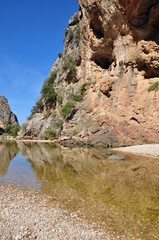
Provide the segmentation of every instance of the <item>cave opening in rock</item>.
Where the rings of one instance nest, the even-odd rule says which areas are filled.
[[[91,20],[90,24],[90,28],[92,29],[94,34],[96,37],[96,38],[100,39],[104,37],[104,32],[101,20],[100,21],[99,16],[94,16]]]
[[[159,77],[159,69],[155,69],[149,65],[144,62],[140,61],[138,63],[138,70],[140,71],[144,71],[144,76],[146,79]]]
[[[99,66],[104,69],[108,69],[112,63],[113,61],[112,57],[108,56],[94,56],[94,59],[93,59],[95,63]]]
[[[158,32],[159,24],[159,1],[157,0],[153,0],[151,1],[141,1],[145,4],[140,3],[140,1],[136,2],[136,12],[132,7],[132,10],[129,10],[129,15],[127,15],[128,22],[129,26],[132,31],[133,35],[135,41],[145,40],[146,41],[155,41],[158,45],[159,43],[159,30]]]

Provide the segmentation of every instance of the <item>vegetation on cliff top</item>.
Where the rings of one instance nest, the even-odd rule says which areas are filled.
[[[51,106],[52,105],[56,102],[56,99],[57,95],[53,87],[53,84],[56,77],[56,73],[55,72],[51,72],[50,76],[45,80],[40,93],[41,93],[41,95],[39,99],[36,103],[36,105],[32,108],[30,117],[28,118],[32,118],[32,117],[35,113],[39,113],[43,111],[44,107],[44,105],[48,106],[49,109]]]

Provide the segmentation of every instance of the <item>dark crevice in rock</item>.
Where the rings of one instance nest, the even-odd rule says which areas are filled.
[[[144,71],[144,76],[146,79],[159,77],[159,69],[155,69],[148,64],[143,61],[138,61],[138,66],[137,66],[139,71]]]
[[[134,117],[133,116],[130,120],[134,121],[139,124],[141,123],[138,121],[139,120]]]
[[[108,69],[113,62],[115,60],[111,58],[113,57],[107,56],[100,56],[97,55],[93,57],[95,58],[91,60],[95,60],[93,61],[99,66],[104,69]]]
[[[91,20],[90,24],[90,28],[94,31],[93,32],[96,37],[96,38],[100,39],[104,37],[104,32],[103,28],[102,23],[99,18],[99,16],[94,16]]]
[[[148,16],[146,14],[142,14],[142,15],[137,16],[132,19],[131,22],[132,26],[136,27],[139,28],[137,27],[141,27],[146,24],[147,24],[148,20]]]
[[[82,9],[83,8],[79,7],[79,19],[81,20],[83,18],[83,14]]]
[[[72,120],[74,116],[78,110],[78,108],[73,108],[72,110],[66,118],[66,121],[68,121]]]
[[[68,84],[73,83],[79,82],[78,81],[76,74],[76,69],[75,68],[73,69],[68,69],[66,73],[65,79],[64,79]]]
[[[130,1],[130,4],[127,4],[127,1],[125,1],[119,0],[120,4],[123,6],[124,12],[125,12],[124,17],[132,31],[133,35],[135,41],[146,40],[144,41],[149,41],[151,40],[157,42],[155,43],[159,43],[159,34],[158,30],[159,24],[159,1],[157,0],[153,0],[149,1],[149,0],[134,1]],[[135,4],[135,9],[134,7]]]
[[[112,97],[111,96],[112,90],[112,84],[111,87],[110,85],[108,89],[104,91],[105,90],[101,90],[102,93],[108,98]]]

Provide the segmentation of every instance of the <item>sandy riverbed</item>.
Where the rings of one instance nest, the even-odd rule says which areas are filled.
[[[116,148],[112,149],[115,150],[123,152],[132,153],[134,154],[146,156],[159,157],[159,144],[146,144],[142,145],[138,145],[126,147]]]

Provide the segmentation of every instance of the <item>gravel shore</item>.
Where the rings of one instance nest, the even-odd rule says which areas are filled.
[[[159,144],[146,144],[142,145],[138,145],[126,147],[116,148],[112,149],[115,150],[123,152],[132,153],[134,154],[146,156],[159,157]]]
[[[53,201],[53,199],[48,196],[30,189],[19,188],[15,186],[11,185],[0,185],[0,240],[25,240],[29,239],[48,240],[112,240],[120,239],[118,240],[124,240],[137,239],[132,237],[128,238],[125,238],[124,235],[117,235],[113,232],[108,232],[104,229],[103,229],[95,223],[88,223],[82,216],[78,211],[70,213],[59,207],[58,204]],[[114,149],[114,150],[136,154],[142,155],[146,155],[154,157],[159,157],[159,144],[148,144],[144,145],[141,145]]]
[[[85,240],[89,239],[94,240],[112,240],[116,239],[113,233],[107,233],[99,227],[94,224],[90,225],[84,220],[78,216],[78,213],[69,213],[65,210],[61,209],[49,199],[49,197],[40,194],[31,190],[26,190],[20,189],[10,185],[4,186],[0,186],[0,239],[11,240],[29,239],[48,240],[74,240],[72,239],[81,240]]]

